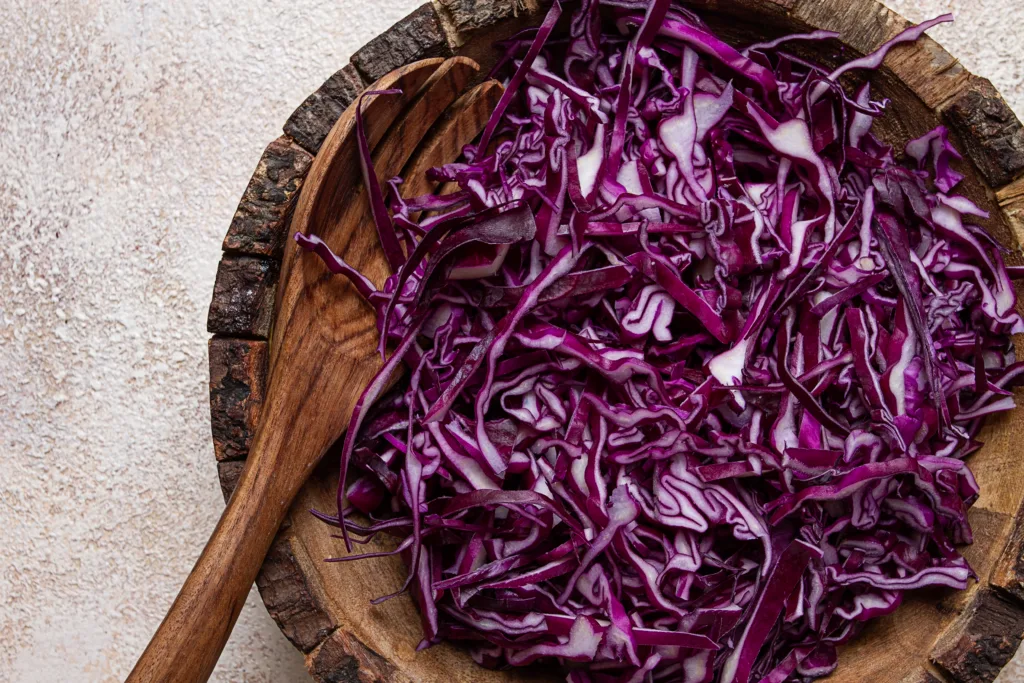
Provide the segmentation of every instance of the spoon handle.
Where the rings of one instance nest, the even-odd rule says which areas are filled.
[[[344,282],[333,278],[318,258],[300,259],[296,244],[290,240],[286,246],[271,352],[271,374],[266,404],[242,476],[214,532],[160,627],[127,679],[127,683],[203,683],[211,674],[277,531],[297,493],[322,456],[348,424],[358,396],[382,364],[376,352],[377,331],[371,311]],[[369,210],[365,196],[356,191],[359,159],[354,128],[356,102],[336,123],[311,168],[293,218],[293,228],[324,237],[351,265],[383,282],[389,269],[368,221]],[[399,172],[435,120],[452,103],[480,68],[469,59],[426,59],[393,71],[372,86],[370,90],[400,90],[400,94],[370,97],[365,109],[370,148],[383,138],[374,158],[378,171],[388,178]],[[399,119],[408,104],[411,110]]]
[[[247,463],[236,488],[217,526],[159,628],[127,679],[127,683],[197,683],[208,679],[230,634],[273,539],[307,473],[307,468],[277,467],[278,463],[293,461],[284,450],[288,444],[272,437],[266,438],[265,430],[260,430],[253,445]]]

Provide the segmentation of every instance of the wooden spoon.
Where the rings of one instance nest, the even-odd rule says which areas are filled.
[[[272,347],[270,383],[263,415],[239,483],[209,541],[158,630],[127,679],[128,683],[193,683],[208,680],[266,554],[292,500],[328,447],[342,435],[361,390],[379,369],[374,315],[343,278],[332,277],[317,257],[300,254],[293,240],[287,242]],[[329,134],[311,168],[293,219],[293,230],[320,236],[338,254],[380,286],[389,273],[361,186],[355,125],[356,102],[347,110]],[[371,86],[371,90],[401,89],[402,95],[368,95],[363,106],[368,141],[379,148],[374,156],[378,176],[388,178],[400,172],[427,133],[480,69],[471,59],[458,58],[423,60],[392,72]],[[457,108],[458,117],[475,117],[463,127],[479,131],[490,109],[474,106]]]

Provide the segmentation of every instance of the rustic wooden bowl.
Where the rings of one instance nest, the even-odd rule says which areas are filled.
[[[485,73],[494,61],[493,41],[539,21],[538,0],[441,0],[424,5],[356,52],[348,63],[302,103],[284,126],[284,134],[267,147],[244,194],[226,236],[209,316],[212,431],[221,484],[227,498],[237,481],[259,417],[266,387],[268,344],[278,272],[291,211],[314,156],[337,118],[365,86],[398,66],[427,57],[463,54],[479,61]],[[319,682],[462,682],[556,680],[552,673],[500,674],[476,667],[464,650],[445,644],[418,654],[413,651],[420,638],[419,619],[412,601],[403,597],[373,608],[368,600],[399,586],[405,570],[395,558],[343,564],[322,562],[345,551],[327,527],[307,513],[311,507],[334,512],[337,459],[329,456],[300,493],[267,558],[257,582],[267,608],[291,642],[304,653],[310,674]],[[1013,445],[1024,433],[1024,409],[993,420],[982,435],[987,445],[970,459],[983,493],[970,515],[977,541],[964,552],[981,579],[965,592],[937,590],[913,594],[894,615],[880,620],[842,651],[839,670],[830,680],[839,682],[910,683],[945,681],[976,683],[992,681],[1018,648],[1024,628],[1024,460]],[[906,141],[944,121],[965,156],[962,192],[993,213],[988,227],[1013,253],[1010,259],[1019,264],[1024,225],[1024,128],[988,81],[970,74],[935,42],[926,38],[914,45],[895,48],[874,80],[873,95],[890,97],[894,106],[876,129],[890,142]],[[690,0],[714,28],[729,38],[747,42],[784,33],[823,29],[841,32],[843,42],[815,48],[814,57],[826,63],[864,55],[909,24],[874,0]]]

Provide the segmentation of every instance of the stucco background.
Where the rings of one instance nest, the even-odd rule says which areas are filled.
[[[223,235],[256,161],[292,110],[363,43],[415,7],[422,0],[259,0],[1,0],[0,5],[0,682],[122,681],[158,623],[223,509],[209,435],[205,319]],[[1024,118],[1024,46],[1015,27],[1024,26],[1024,4],[1017,0],[887,0],[891,6],[916,21],[948,10],[958,14],[958,24],[931,32],[970,69],[991,79]],[[307,681],[300,657],[280,634],[253,591],[214,675],[215,682]],[[1024,681],[1023,658],[1003,675],[1000,682]]]

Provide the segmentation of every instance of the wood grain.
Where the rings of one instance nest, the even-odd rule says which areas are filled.
[[[358,168],[358,154],[353,144],[338,149],[335,158],[336,177],[313,177],[316,168],[311,172],[309,182],[317,182],[324,187],[324,198],[314,206],[306,207],[300,202],[299,212],[309,212],[309,216],[297,213],[295,225],[306,224],[316,226],[313,232],[325,240],[325,235],[332,235],[331,247],[339,254],[352,253],[354,260],[344,257],[350,264],[361,263],[359,270],[379,287],[390,272],[379,246],[372,220],[368,224],[369,205],[361,184],[353,170]],[[386,179],[398,174],[422,138],[448,105],[452,103],[480,68],[474,61],[459,57],[444,61],[436,60],[438,68],[408,110],[389,127],[373,157],[378,178]],[[347,283],[338,278],[332,280],[326,269],[316,263],[321,270],[318,281],[307,271],[308,279],[303,289],[294,289],[292,305],[297,305],[298,297],[313,296],[317,306],[338,305],[338,315],[349,322],[339,334],[328,333],[331,342],[338,345],[338,350],[354,362],[366,362],[361,368],[366,375],[358,386],[364,386],[379,366],[376,350],[376,328],[373,316]],[[271,346],[271,366],[278,364],[277,352],[285,346],[279,342]],[[343,117],[335,128],[354,127],[354,108],[350,123]],[[375,96],[370,105],[395,99],[395,96]],[[300,255],[297,249],[285,262],[290,266]],[[369,111],[366,116],[367,125],[372,121]]]
[[[1006,543],[991,573],[989,583],[994,587],[1001,590],[1012,599],[1024,604],[1024,507],[1018,513],[1012,524]]]
[[[1014,239],[1014,247],[1018,249],[1024,248],[1024,177],[1004,187],[997,191],[997,200]]]
[[[374,155],[374,165],[379,177],[386,179],[399,174],[413,155],[423,148],[424,139],[442,116],[448,124],[444,128],[451,133],[459,129],[473,129],[477,127],[482,116],[489,113],[497,102],[487,98],[472,98],[474,90],[464,96],[471,99],[475,106],[467,106],[466,100],[461,100],[460,96],[481,69],[476,62],[466,57],[454,57],[445,61],[425,87],[425,92],[409,109],[407,113],[388,131],[381,152]],[[457,152],[451,154],[450,148],[438,149],[436,158],[442,163],[446,160],[440,153],[448,151],[447,161],[457,157]],[[428,142],[427,147],[440,147],[435,137]],[[401,140],[414,141],[413,145],[399,144]],[[361,197],[366,193],[358,192]]]
[[[401,175],[405,181],[401,187],[403,197],[407,199],[423,195],[431,191],[435,184],[426,177],[427,170],[440,166],[458,157],[464,146],[472,142],[480,133],[486,124],[488,112],[492,111],[497,104],[505,88],[496,80],[488,80],[461,96],[443,115],[426,137],[418,149],[402,170]]]
[[[355,107],[351,105],[336,123],[323,144],[316,160],[330,158],[332,163],[314,163],[306,183],[325,188],[325,196],[312,200],[313,192],[303,193],[289,231],[288,247],[281,264],[281,281],[288,281],[292,269],[302,255],[291,239],[299,225],[324,225],[329,230],[338,223],[339,214],[331,215],[347,204],[355,188],[361,185],[358,147],[355,135],[356,124]],[[375,150],[388,130],[430,77],[444,61],[441,57],[418,61],[419,68],[403,73],[401,79],[391,84],[401,84],[401,94],[385,96],[371,95],[362,100],[366,135],[370,149]],[[276,364],[281,344],[271,345],[270,362],[272,367]],[[274,307],[279,311],[284,307],[282,290]],[[389,89],[381,85],[389,80],[376,81],[371,88],[375,90]],[[325,270],[319,275],[326,279],[327,274]],[[385,272],[381,270],[378,279],[383,278]],[[359,314],[365,312],[363,308],[359,308]]]
[[[944,681],[939,678],[932,672],[922,667],[907,675],[900,683],[944,683]]]
[[[1019,411],[990,422],[982,437],[988,445],[970,459],[984,490],[970,517],[978,538],[965,552],[982,580],[965,592],[933,591],[913,595],[894,615],[873,624],[864,635],[841,651],[840,668],[829,683],[946,683],[951,680],[991,681],[1014,644],[1016,604],[1024,605],[1024,535],[1021,531],[1021,501],[1024,496],[1024,460],[1015,454],[1024,432],[1024,416]],[[344,550],[307,511],[311,506],[333,510],[337,470],[321,468],[302,490],[289,516],[296,568],[305,575],[309,592],[337,626],[328,638],[308,653],[307,666],[316,681],[445,682],[512,680],[512,676],[475,669],[460,649],[445,645],[417,654],[412,649],[419,637],[418,615],[412,601],[402,597],[373,609],[366,599],[393,590],[405,576],[399,561],[375,560],[362,563],[329,564],[318,561]],[[930,38],[917,43],[892,50],[882,70],[872,76],[874,95],[893,99],[880,134],[898,149],[908,139],[946,121],[967,159],[960,167],[967,177],[959,189],[994,214],[986,228],[1015,250],[1024,242],[1024,180],[1017,156],[1020,125],[997,96]],[[864,54],[909,24],[874,0],[693,0],[713,29],[743,39],[818,29],[839,30],[843,36],[842,60]],[[485,72],[494,62],[492,43],[540,20],[537,12],[550,3],[513,0],[438,0],[438,14],[421,7],[414,21],[408,17],[352,60],[365,73],[372,72],[374,56],[386,51],[395,64],[426,49],[437,49],[441,55],[452,48],[479,61]],[[462,147],[454,139],[471,131],[441,132],[446,122],[443,117],[426,137],[419,151],[402,169],[405,196],[422,193],[427,184],[412,172],[435,165],[430,147],[438,144],[437,158]],[[985,615],[995,610],[1003,633],[998,635]],[[427,26],[427,42],[412,34],[415,25]],[[815,56],[827,62],[836,56],[833,49]],[[446,34],[447,47],[435,29],[436,20]],[[356,180],[343,188],[347,197],[357,188]],[[290,618],[278,611],[276,616],[286,629]],[[1017,253],[1008,255],[1010,262],[1020,262]]]

